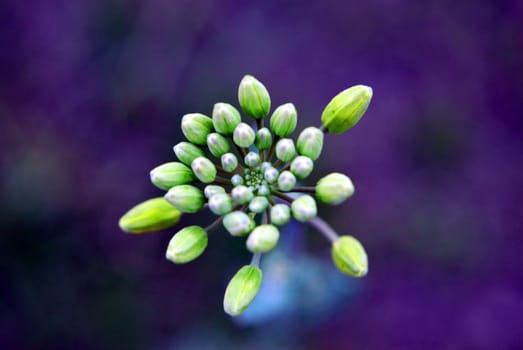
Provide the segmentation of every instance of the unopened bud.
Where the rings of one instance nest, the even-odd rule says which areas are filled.
[[[273,225],[268,224],[264,224],[256,227],[250,234],[246,242],[247,249],[254,253],[265,253],[270,251],[277,245],[279,238],[279,231],[277,227]]]
[[[357,85],[343,91],[334,97],[324,109],[321,119],[325,128],[330,132],[334,134],[340,134],[352,127],[359,121],[366,111],[371,100],[373,92],[370,87],[362,85]]]
[[[170,241],[167,249],[166,256],[167,259],[176,264],[181,264],[189,262],[199,257],[203,252],[207,246],[208,242],[207,234],[204,229],[198,226],[190,226],[182,229],[175,234]]]
[[[298,156],[292,161],[290,169],[291,171],[297,178],[302,179],[306,178],[312,172],[313,168],[313,161],[309,158],[305,156]]]
[[[301,222],[306,222],[311,220],[315,218],[317,214],[317,208],[315,200],[311,196],[307,195],[303,195],[296,199],[292,202],[291,207],[292,213],[295,219]]]
[[[324,135],[322,131],[315,127],[306,127],[300,134],[297,140],[297,148],[299,154],[308,157],[314,161],[318,159],[321,153],[323,145],[323,139]]]
[[[164,229],[173,226],[180,220],[181,212],[168,202],[162,197],[150,199],[135,206],[122,216],[119,221],[119,227],[124,231],[130,233],[140,233],[156,231]]]
[[[278,178],[279,174],[279,171],[276,169],[272,167],[270,167],[266,169],[264,173],[264,179],[270,184],[272,184],[276,182]]]
[[[249,209],[251,212],[260,213],[264,211],[268,206],[269,204],[268,200],[266,196],[258,196],[253,198],[249,204]]]
[[[290,208],[288,205],[284,204],[275,204],[271,209],[270,216],[271,222],[275,225],[281,226],[287,224],[290,220]]]
[[[254,196],[252,191],[251,189],[247,187],[242,185],[238,185],[233,188],[231,192],[231,195],[235,203],[240,204],[246,204],[250,202]]]
[[[152,183],[159,188],[164,190],[168,190],[173,187],[177,185],[184,184],[191,182],[194,178],[192,170],[182,163],[178,162],[169,162],[158,166],[150,171],[150,178]]]
[[[198,157],[205,155],[204,151],[200,148],[189,142],[183,142],[179,143],[173,147],[174,152],[177,158],[183,163],[190,166],[193,160]]]
[[[288,171],[284,171],[279,175],[278,180],[278,188],[283,191],[288,192],[286,191],[291,191],[294,187],[296,183],[296,178],[292,172]]]
[[[244,180],[242,176],[238,174],[236,174],[231,177],[231,182],[233,186],[237,186],[242,185],[244,184]]]
[[[268,128],[264,128],[266,127],[260,129],[256,132],[254,144],[260,150],[266,150],[270,148],[272,144],[273,140],[272,135]]]
[[[245,123],[240,123],[235,129],[234,131],[233,138],[234,143],[240,147],[246,148],[250,147],[253,143],[255,139],[255,133],[253,129],[247,124]]]
[[[246,235],[252,231],[256,224],[252,218],[248,215],[241,211],[234,211],[224,216],[223,223],[226,230],[233,236],[242,236]]]
[[[223,136],[217,133],[210,133],[207,137],[207,145],[209,149],[210,152],[216,157],[220,157],[224,154],[230,151],[230,146],[228,140]]]
[[[237,168],[238,164],[238,160],[235,154],[231,153],[226,153],[221,156],[221,164],[223,169],[228,172],[232,172],[233,171]]]
[[[262,118],[268,115],[270,108],[271,102],[269,94],[267,90],[263,84],[251,75],[245,75],[241,81],[238,92],[238,96],[240,105],[246,114],[256,119]]]
[[[208,200],[209,208],[214,214],[219,215],[224,215],[230,212],[231,212],[233,205],[231,197],[227,194],[215,194]]]
[[[172,188],[168,191],[164,197],[166,200],[179,210],[184,213],[195,213],[199,211],[204,205],[204,196],[201,190],[194,186],[190,185],[180,185]]]
[[[250,152],[245,156],[244,161],[244,162],[247,166],[251,167],[255,167],[260,164],[260,157],[258,153],[254,152]]]
[[[224,188],[220,186],[216,185],[207,185],[204,190],[204,194],[207,199],[211,198],[213,195],[220,194],[225,194],[226,192]]]
[[[358,240],[351,236],[340,236],[333,244],[331,252],[333,260],[338,269],[344,273],[356,277],[362,277],[366,275],[368,271],[368,264],[367,255],[364,248]]]
[[[202,114],[198,113],[190,113],[192,114],[187,114],[182,117],[182,131],[186,138],[191,142],[198,145],[206,145],[207,141],[207,135],[212,132],[213,126],[212,119]]]
[[[277,158],[284,162],[289,162],[294,159],[296,155],[296,151],[294,143],[291,139],[286,138],[279,140],[276,145],[276,154]]]
[[[225,312],[231,316],[239,316],[250,305],[257,295],[261,285],[262,279],[262,272],[257,266],[245,265],[233,276],[226,289],[223,304]]]
[[[349,177],[343,174],[339,173],[333,173],[324,177],[319,180],[316,186],[316,196],[321,202],[332,205],[336,205],[341,203],[353,195],[355,190],[352,182]]]
[[[296,128],[297,122],[297,112],[295,107],[292,103],[288,103],[278,107],[273,113],[270,120],[270,127],[273,132],[277,135],[281,137],[286,137],[292,134]]]
[[[205,157],[198,157],[191,163],[191,167],[194,173],[199,180],[204,183],[210,183],[214,181],[216,177],[217,170],[213,163],[209,159]]]
[[[213,110],[212,119],[215,130],[219,133],[226,135],[231,135],[236,127],[241,121],[241,117],[239,112],[236,108],[229,104],[225,103],[215,103]]]

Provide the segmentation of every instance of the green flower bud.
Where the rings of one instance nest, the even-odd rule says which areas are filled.
[[[224,216],[223,223],[226,230],[233,236],[242,236],[246,235],[252,231],[256,225],[253,219],[248,215],[243,212],[239,211],[234,211]]]
[[[181,142],[173,147],[176,157],[183,163],[190,166],[193,160],[198,157],[205,155],[204,151],[200,148],[191,143],[187,142]]]
[[[281,137],[286,137],[292,134],[296,128],[297,122],[297,112],[295,107],[292,103],[288,103],[278,107],[273,113],[270,120],[270,127],[273,132],[277,135]]]
[[[239,316],[250,305],[257,295],[261,285],[262,279],[262,272],[257,266],[245,265],[233,276],[226,289],[223,304],[225,312],[231,316]]]
[[[291,207],[292,213],[295,219],[301,222],[306,222],[311,220],[315,218],[317,214],[317,208],[315,200],[311,196],[307,195],[303,195],[296,199],[292,202]]]
[[[240,204],[246,204],[250,202],[254,196],[252,191],[251,189],[247,187],[242,185],[239,185],[234,187],[231,191],[231,195],[235,203]]]
[[[255,167],[260,164],[260,157],[258,153],[254,152],[250,152],[245,156],[244,161],[244,162],[247,166],[251,167]]]
[[[230,146],[228,140],[223,136],[217,133],[210,133],[207,137],[207,145],[211,153],[216,157],[220,157],[224,154],[230,151]]]
[[[170,241],[166,253],[166,258],[176,264],[181,264],[189,262],[199,257],[203,252],[207,246],[208,242],[207,234],[204,229],[198,226],[190,226],[182,229],[175,234]]]
[[[238,174],[236,174],[231,177],[231,182],[233,186],[237,186],[242,185],[244,184],[244,180],[243,177]]]
[[[226,192],[224,188],[220,186],[216,185],[207,185],[204,190],[204,194],[207,199],[208,199],[217,194],[225,194]]]
[[[164,198],[175,207],[179,210],[184,213],[195,213],[199,211],[204,205],[204,196],[201,190],[194,186],[190,185],[180,185],[172,188],[165,194]]]
[[[273,140],[272,135],[268,128],[264,128],[266,127],[260,129],[256,132],[254,144],[260,150],[266,150],[270,148],[272,144]]]
[[[276,154],[277,158],[284,162],[289,162],[294,159],[296,155],[296,151],[293,140],[291,139],[286,138],[279,140],[276,145]]]
[[[348,198],[352,196],[355,190],[352,182],[349,177],[343,174],[339,173],[333,173],[324,177],[319,180],[316,186],[316,196],[321,202],[332,205],[336,205],[341,203]]]
[[[208,134],[212,132],[213,126],[212,119],[202,114],[198,113],[190,113],[192,114],[187,114],[182,117],[182,131],[186,138],[191,142],[198,145],[206,145],[207,139]]]
[[[263,196],[258,196],[253,198],[249,204],[249,210],[252,212],[259,213],[263,212],[268,206],[269,204],[267,197]]]
[[[362,245],[358,240],[351,236],[340,236],[333,244],[331,252],[333,260],[338,269],[344,273],[356,277],[362,277],[366,275],[368,271],[368,266],[367,255]]]
[[[274,183],[278,180],[278,176],[280,175],[278,170],[272,167],[268,168],[267,168],[264,173],[264,178],[269,184],[273,184]]]
[[[290,209],[288,205],[284,204],[275,204],[271,209],[270,215],[271,221],[274,224],[280,226],[287,224],[290,220]]]
[[[210,183],[214,181],[216,177],[217,170],[213,163],[207,158],[203,157],[198,157],[191,163],[191,167],[194,173],[199,180],[204,183]]]
[[[313,168],[313,161],[309,158],[305,156],[298,156],[292,161],[290,169],[291,171],[297,178],[302,179],[306,178],[312,172]]]
[[[288,171],[284,171],[279,175],[278,180],[278,188],[283,191],[291,191],[294,187],[296,183],[296,178],[292,172]]]
[[[227,194],[215,194],[208,200],[209,208],[214,214],[221,216],[231,212],[233,205],[231,197]]]
[[[240,123],[236,128],[234,131],[233,138],[234,143],[239,146],[242,147],[246,148],[250,147],[253,143],[255,139],[255,133],[254,131],[248,124],[244,123]]]
[[[362,85],[357,85],[343,91],[334,97],[324,109],[321,119],[326,129],[333,134],[339,134],[344,132],[355,125],[359,121],[366,111],[371,100],[373,92],[370,87]]]
[[[183,164],[178,162],[169,162],[158,166],[150,171],[150,178],[152,183],[159,188],[164,190],[168,190],[173,187],[177,185],[185,184],[190,182],[195,178],[190,168]]]
[[[270,251],[277,245],[279,238],[279,231],[276,226],[268,224],[264,224],[257,227],[251,232],[246,242],[247,249],[254,253],[265,253]]]
[[[226,153],[221,156],[221,163],[222,167],[225,171],[230,172],[234,171],[237,167],[238,165],[238,161],[236,155],[232,153]]]
[[[269,94],[264,85],[251,75],[245,75],[240,84],[238,94],[239,102],[242,109],[250,116],[256,119],[262,118],[268,115],[270,108],[271,102]]]
[[[119,227],[124,231],[130,233],[140,233],[156,231],[164,229],[173,226],[180,220],[181,212],[170,204],[162,197],[150,199],[135,206],[122,216],[119,221]]]
[[[270,162],[269,162],[266,161],[261,164],[261,169],[264,173],[268,168],[270,168],[272,167],[272,163]]]
[[[315,127],[306,127],[300,134],[297,140],[297,148],[299,154],[308,157],[314,161],[318,159],[321,153],[323,145],[323,139],[324,135],[322,131]]]
[[[257,192],[257,194],[260,196],[268,196],[271,192],[271,191],[268,185],[263,183],[258,187]]]
[[[241,121],[241,117],[239,112],[236,108],[229,104],[225,103],[215,103],[213,110],[212,119],[215,130],[220,133],[226,135],[231,135],[236,127]]]

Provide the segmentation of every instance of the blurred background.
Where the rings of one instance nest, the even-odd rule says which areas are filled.
[[[397,1],[249,1],[3,0],[0,4],[0,268],[0,349],[523,349],[523,136],[523,3],[519,1]],[[120,216],[136,203],[162,194],[149,183],[148,173],[155,165],[175,159],[171,147],[182,139],[179,119],[187,112],[211,113],[214,102],[237,102],[237,85],[246,73],[253,74],[268,86],[274,106],[291,101],[298,107],[299,127],[318,125],[322,109],[336,93],[359,82],[374,87],[374,98],[366,115],[356,127],[345,134],[329,136],[310,183],[332,170],[347,173],[355,183],[357,195],[339,207],[320,207],[320,213],[341,233],[356,235],[366,247],[370,262],[369,277],[355,280],[338,273],[330,261],[329,244],[311,228],[293,222],[285,228],[279,250],[263,257],[264,281],[262,291],[247,313],[237,320],[227,317],[221,307],[226,284],[237,269],[250,260],[241,241],[220,230],[211,235],[209,247],[199,260],[180,267],[164,260],[165,247],[176,229],[145,235],[126,235],[116,226]],[[181,225],[212,220],[205,215],[185,216]]]

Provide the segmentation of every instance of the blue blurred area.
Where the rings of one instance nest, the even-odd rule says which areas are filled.
[[[4,280],[0,289],[0,349],[523,349],[523,234],[523,117],[523,3],[519,1],[297,1],[183,1],[149,0],[65,1],[5,0],[0,3],[0,265]],[[291,101],[297,106],[301,127],[318,124],[322,108],[338,91],[360,82],[374,87],[374,99],[365,118],[347,134],[329,137],[310,183],[332,170],[346,172],[355,182],[356,195],[341,207],[320,207],[320,212],[340,233],[356,235],[367,248],[371,267],[367,278],[355,281],[339,275],[330,262],[329,245],[309,227],[296,224],[289,226],[281,249],[262,259],[266,277],[260,297],[243,317],[232,321],[221,309],[226,282],[249,258],[242,241],[219,231],[211,236],[208,250],[199,260],[184,266],[171,265],[163,256],[173,230],[142,236],[125,235],[116,227],[119,216],[137,202],[161,194],[148,182],[148,170],[173,157],[171,146],[180,140],[179,119],[187,112],[210,113],[215,102],[236,102],[236,88],[243,74],[253,74],[267,85],[275,106]],[[184,217],[182,224],[196,222],[203,217]]]

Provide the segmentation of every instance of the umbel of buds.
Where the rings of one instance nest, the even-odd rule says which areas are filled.
[[[178,143],[173,147],[177,160],[156,166],[150,173],[151,183],[166,192],[164,196],[147,200],[135,206],[120,218],[119,226],[123,231],[136,234],[166,229],[178,223],[183,213],[192,214],[206,208],[219,217],[206,227],[192,226],[182,228],[171,238],[166,251],[166,258],[176,264],[188,263],[203,254],[208,244],[208,234],[222,224],[225,231],[237,239],[245,239],[245,248],[253,254],[250,264],[244,266],[233,276],[226,289],[223,304],[225,312],[232,316],[239,316],[256,297],[262,282],[261,255],[269,252],[277,246],[281,228],[293,218],[297,221],[310,224],[326,237],[330,243],[333,263],[341,272],[354,277],[366,276],[368,267],[367,256],[362,245],[354,236],[340,235],[318,216],[317,204],[339,205],[355,193],[351,178],[336,171],[323,177],[313,186],[301,186],[314,170],[314,163],[321,155],[325,134],[340,134],[353,127],[365,113],[372,97],[372,88],[361,85],[353,86],[335,96],[323,110],[320,127],[308,127],[300,131],[295,142],[291,137],[297,126],[298,113],[293,103],[286,103],[276,108],[270,117],[271,99],[265,86],[253,76],[247,75],[241,81],[238,92],[239,105],[248,118],[243,120],[238,109],[227,103],[216,103],[212,110],[212,118],[198,112],[182,116],[181,128],[186,140]],[[269,121],[267,128],[265,118]]]

